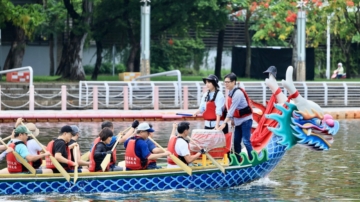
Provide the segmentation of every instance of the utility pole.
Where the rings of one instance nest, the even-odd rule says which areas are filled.
[[[145,3],[141,7],[141,51],[140,56],[141,60],[140,69],[141,76],[149,75],[150,73],[150,5],[148,5],[148,1],[150,4],[150,0],[140,0],[140,3]]]
[[[0,71],[3,70],[2,67],[3,62],[2,61],[2,41],[1,32],[1,28],[0,31]],[[2,74],[0,74],[0,82],[2,79]]]
[[[298,8],[299,8],[297,16],[297,42],[298,48],[297,46],[298,58],[296,72],[296,80],[299,81],[305,81],[306,79],[306,67],[305,63],[306,55],[305,51],[306,39],[306,31],[305,33],[306,25],[306,14],[304,10],[302,9],[304,8],[306,3],[302,0],[298,2]]]

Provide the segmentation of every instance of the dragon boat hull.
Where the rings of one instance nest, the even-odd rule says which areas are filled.
[[[201,190],[233,187],[259,179],[269,174],[279,162],[285,153],[285,147],[277,144],[278,139],[275,135],[268,144],[266,153],[268,157],[265,161],[256,165],[250,165],[229,166],[225,167],[227,173],[224,174],[217,168],[213,166],[204,168],[200,166],[193,168],[193,174],[190,176],[180,169],[149,170],[143,171],[130,171],[103,173],[80,173],[77,182],[74,184],[72,180],[68,182],[59,174],[47,175],[43,174],[35,176],[15,175],[8,175],[0,178],[0,195],[32,194],[63,193],[94,193],[113,192],[122,193],[138,191],[155,191],[181,189],[196,189]]]

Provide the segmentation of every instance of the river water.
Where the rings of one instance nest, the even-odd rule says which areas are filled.
[[[284,158],[268,177],[242,186],[226,189],[199,191],[187,190],[165,191],[142,193],[121,194],[117,193],[81,194],[58,194],[15,196],[0,196],[1,201],[107,201],[295,201],[353,200],[360,200],[360,140],[359,132],[360,120],[344,120],[340,122],[341,127],[330,150],[325,152],[316,152],[304,147],[297,145],[285,154]],[[81,131],[79,143],[82,152],[88,151],[92,141],[98,134],[100,130],[100,123],[86,122],[68,124],[78,124]],[[65,123],[38,123],[37,125],[40,130],[40,134],[38,138],[43,144],[47,144],[52,138],[57,136],[60,129]],[[154,139],[162,145],[166,147],[171,130],[172,122],[152,122],[156,131]],[[1,124],[0,133],[2,137],[8,136],[13,127],[13,123]],[[130,122],[114,123],[116,133],[130,125]],[[196,122],[191,122],[191,128],[203,128],[202,123]],[[123,160],[123,147],[118,146],[119,150],[118,155],[118,159]],[[6,167],[4,162],[1,162],[0,168]]]

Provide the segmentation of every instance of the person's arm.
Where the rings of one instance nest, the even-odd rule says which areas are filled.
[[[138,120],[134,120],[131,126],[131,127],[126,134],[119,138],[122,138],[119,141],[119,143],[123,143],[130,137],[134,134],[135,130],[138,126],[139,125],[139,121]]]
[[[119,144],[123,143],[129,138],[134,135],[135,129],[136,128],[133,128],[129,129],[127,133],[123,136],[121,138],[119,141]]]
[[[219,91],[216,98],[215,102],[216,108],[216,120],[215,129],[219,128],[220,119],[223,113],[223,108],[225,104],[225,99],[223,94]]]
[[[8,148],[4,145],[0,145],[0,151],[3,151],[7,149]]]
[[[232,103],[229,110],[228,111],[227,116],[224,121],[222,125],[219,128],[219,130],[221,130],[225,127],[227,122],[228,122],[232,119],[236,109],[239,104],[241,100],[241,97],[245,97],[244,96],[241,90],[236,90],[236,91],[233,95],[232,99]]]
[[[170,154],[171,153],[167,151],[163,153],[157,154],[152,154],[149,149],[148,146],[148,144],[144,141],[138,140],[136,143],[136,147],[139,147],[141,151],[141,159],[155,160],[156,159],[161,157],[166,156]]]
[[[170,152],[169,151],[165,151],[165,152],[157,154],[150,154],[147,158],[147,159],[152,160],[153,160],[157,159],[161,157],[170,155]]]
[[[15,128],[21,124],[23,120],[22,118],[18,118],[16,122],[13,131],[12,129],[11,139],[14,139],[15,132]]]
[[[33,162],[46,156],[50,155],[50,153],[49,152],[45,152],[44,154],[35,155],[31,155],[28,151],[27,147],[25,145],[21,144],[16,146],[15,150],[21,157],[25,159],[29,162]]]
[[[50,155],[50,154],[49,152],[45,152],[45,153],[37,155],[30,155],[30,154],[26,156],[26,160],[29,162],[33,162],[39,159],[41,159],[45,157]]]
[[[55,155],[54,156],[57,161],[61,163],[71,165],[69,166],[74,166],[78,165],[74,162],[62,156],[62,151],[66,150],[66,145],[61,143],[56,143],[55,141],[54,145],[55,151],[54,150]]]
[[[79,166],[89,166],[90,162],[82,160],[81,158],[80,151],[80,147],[79,146],[75,148],[78,150],[77,155],[78,162]]]
[[[104,148],[102,144],[97,144],[94,149],[95,149],[94,154],[94,158],[102,158],[106,156],[107,152],[106,153],[106,148]]]
[[[188,164],[193,162],[194,160],[198,159],[201,155],[201,153],[199,152],[193,155],[188,155],[184,156],[184,158]]]
[[[169,139],[171,139],[171,138],[176,136],[177,127],[177,123],[173,123],[173,126],[171,134]]]
[[[1,161],[5,158],[7,154],[14,151],[12,147],[8,147],[3,153],[1,153],[0,157],[0,161]]]
[[[207,94],[208,93],[204,93],[202,97],[200,102],[199,109],[197,110],[193,113],[193,117],[195,117],[198,115],[196,114],[203,113],[205,110],[206,105],[205,98]]]

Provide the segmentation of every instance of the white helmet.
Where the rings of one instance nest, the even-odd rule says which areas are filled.
[[[339,61],[338,66],[342,66],[342,63],[340,62]]]

